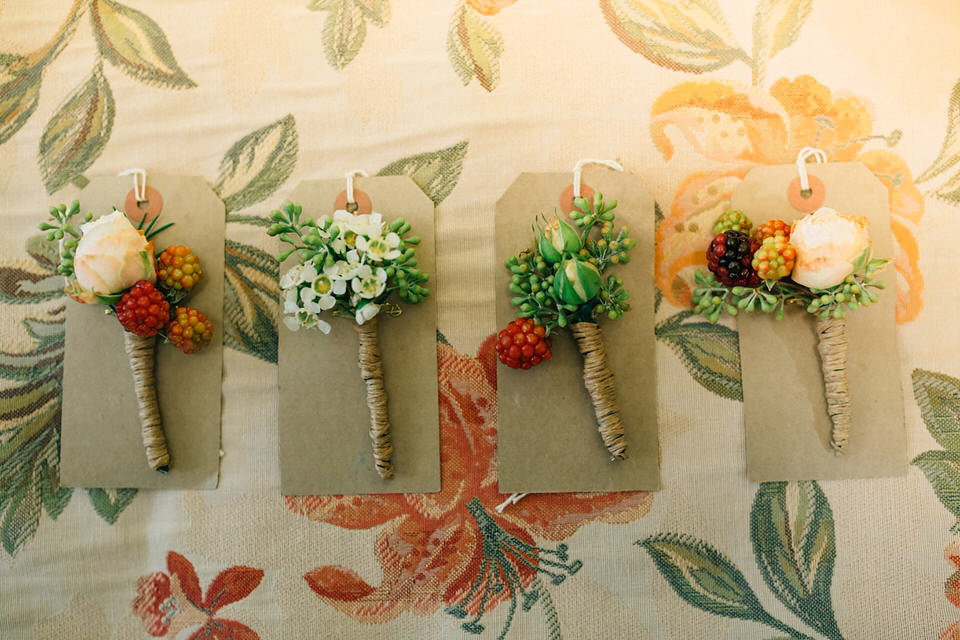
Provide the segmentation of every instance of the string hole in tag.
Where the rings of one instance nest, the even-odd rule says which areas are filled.
[[[574,187],[572,183],[565,188],[561,194],[559,202],[559,208],[565,215],[569,216],[576,208],[574,204]],[[593,188],[586,184],[581,184],[581,197],[588,199],[590,209],[592,210],[592,200],[595,192]]]
[[[334,204],[334,210],[344,210],[359,215],[372,213],[372,202],[368,194],[363,191],[358,189],[354,189],[354,202],[349,202],[347,198],[347,194],[345,190],[340,192],[335,199]]]
[[[145,222],[148,223],[161,214],[163,206],[163,198],[159,191],[149,186],[145,186],[142,200],[138,199],[135,188],[130,190],[126,196],[124,204],[124,210],[126,214],[135,224],[139,224],[142,219],[146,216]]]
[[[803,190],[799,177],[793,179],[788,186],[787,193],[787,197],[788,201],[793,208],[803,213],[808,213],[816,210],[823,204],[825,197],[825,185],[820,179],[812,175],[808,175],[809,189]]]

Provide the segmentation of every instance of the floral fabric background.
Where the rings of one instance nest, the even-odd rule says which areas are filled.
[[[232,638],[328,637],[651,638],[960,638],[960,352],[954,275],[960,219],[960,6],[951,0],[879,4],[867,1],[570,0],[304,0],[300,1],[2,0],[0,8],[0,633],[5,638]],[[802,146],[822,147],[832,161],[861,161],[888,187],[897,254],[895,264],[899,349],[903,380],[911,468],[902,479],[750,484],[746,479],[737,333],[733,324],[711,326],[689,313],[691,271],[701,265],[711,224],[750,167],[791,162]],[[581,157],[616,158],[656,196],[657,358],[664,490],[652,493],[532,495],[498,514],[494,335],[493,204],[520,171],[566,171]],[[72,200],[90,177],[132,168],[204,176],[226,203],[227,238],[221,482],[216,492],[178,492],[63,488],[58,483],[59,411],[65,300],[53,270],[54,251],[34,230],[49,205]],[[276,456],[277,269],[264,218],[302,178],[336,177],[353,168],[411,176],[437,205],[442,492],[424,495],[282,497]]]

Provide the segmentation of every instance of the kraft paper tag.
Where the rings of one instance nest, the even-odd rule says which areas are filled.
[[[876,304],[847,313],[848,367],[853,423],[846,454],[837,457],[829,445],[831,426],[827,411],[813,315],[800,308],[789,309],[781,322],[771,315],[742,313],[736,318],[739,330],[748,472],[751,481],[821,480],[905,475],[907,468],[906,440],[900,365],[895,328],[895,294],[894,246],[890,229],[888,191],[861,163],[807,164],[815,199],[845,215],[868,217],[874,257],[892,260],[879,277],[889,283]],[[798,174],[795,165],[754,168],[732,194],[731,208],[740,209],[757,225],[777,217],[789,223],[805,215],[790,204],[790,188]]]
[[[623,277],[632,309],[616,320],[598,320],[615,382],[628,445],[626,460],[612,461],[600,437],[594,412],[582,378],[582,358],[568,329],[558,329],[552,338],[552,358],[528,370],[515,370],[498,363],[498,471],[500,492],[565,492],[655,490],[660,488],[655,349],[653,329],[653,249],[654,201],[631,174],[591,166],[584,170],[582,196],[600,191],[606,201],[617,200],[615,227],[627,226],[637,243],[630,253],[631,261],[605,272]],[[521,174],[496,205],[496,262],[497,328],[502,329],[518,315],[508,288],[511,275],[503,264],[511,256],[534,246],[531,226],[540,214],[550,217],[561,208],[561,195],[568,210],[572,202],[571,173]]]
[[[358,178],[355,198],[361,208],[357,213],[380,212],[387,222],[402,216],[412,227],[410,234],[422,238],[416,252],[419,268],[429,274],[429,295],[419,304],[398,303],[403,311],[399,317],[378,314],[379,336],[393,445],[394,478],[382,480],[374,469],[365,386],[358,367],[359,339],[351,318],[320,316],[333,326],[329,335],[304,327],[294,333],[279,323],[279,447],[282,493],[286,495],[321,494],[417,493],[440,491],[437,362],[437,324],[434,205],[418,186],[406,176]],[[303,215],[315,218],[332,213],[346,204],[343,180],[305,181],[294,189],[289,200],[303,206]],[[295,256],[280,266],[281,275],[297,263]]]
[[[124,346],[123,330],[114,316],[104,316],[105,306],[67,301],[63,391],[60,482],[67,487],[127,487],[165,489],[215,489],[218,483],[220,438],[225,214],[223,204],[203,178],[148,174],[149,187],[163,195],[162,214],[157,224],[176,223],[153,238],[157,255],[169,245],[188,245],[199,258],[205,276],[182,304],[199,310],[211,320],[216,330],[211,344],[195,354],[186,355],[170,344],[157,339],[155,371],[160,409],[171,459],[170,470],[166,475],[151,470],[146,462],[132,374]],[[91,212],[97,219],[117,208],[123,211],[132,182],[130,176],[94,178],[78,195],[82,213]]]

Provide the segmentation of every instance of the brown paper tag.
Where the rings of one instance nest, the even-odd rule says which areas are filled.
[[[171,459],[169,475],[151,470],[146,462],[131,371],[124,347],[123,329],[114,317],[104,316],[105,306],[67,301],[66,344],[64,363],[60,482],[65,486],[179,489],[211,489],[217,487],[219,470],[224,259],[224,205],[203,178],[149,174],[149,185],[161,193],[164,200],[160,223],[176,223],[153,239],[158,252],[169,245],[186,244],[199,256],[204,272],[203,280],[183,304],[202,311],[213,323],[216,330],[211,345],[190,356],[158,340],[155,367],[159,404]],[[82,213],[92,212],[96,218],[110,213],[115,206],[122,211],[131,185],[130,176],[95,178],[78,194]]]
[[[389,221],[402,216],[422,240],[416,251],[419,268],[428,273],[430,294],[419,305],[401,303],[402,314],[395,318],[385,314],[378,315],[379,335],[393,445],[394,478],[383,481],[374,469],[365,386],[360,376],[358,361],[359,340],[351,318],[323,317],[333,327],[327,336],[314,329],[291,331],[279,323],[279,439],[282,494],[289,495],[316,494],[422,493],[440,491],[437,362],[437,307],[433,202],[406,176],[359,178],[358,203],[368,202]],[[304,181],[291,192],[290,201],[302,205],[304,214],[316,218],[334,213],[336,200],[343,195],[344,180]],[[298,263],[295,257],[281,265],[281,274]]]
[[[899,476],[907,472],[906,440],[900,365],[895,328],[894,249],[890,228],[888,194],[883,184],[861,163],[808,164],[808,173],[823,182],[822,206],[834,208],[840,213],[868,217],[874,257],[891,259],[882,277],[888,284],[876,304],[847,314],[848,367],[853,423],[846,455],[836,456],[830,446],[831,425],[827,412],[813,316],[801,309],[788,309],[782,322],[766,314],[740,314],[736,320],[739,329],[748,473],[752,481],[771,481]],[[731,208],[740,209],[757,225],[775,217],[790,222],[805,215],[791,205],[787,194],[798,173],[793,165],[754,168],[732,194]]]
[[[653,247],[654,201],[631,174],[591,166],[584,171],[582,195],[600,191],[607,200],[617,200],[616,224],[628,226],[637,246],[631,251],[631,261],[610,271],[621,277],[630,293],[631,310],[615,321],[603,320],[599,323],[616,386],[628,447],[626,460],[612,462],[598,432],[593,409],[582,378],[583,362],[569,330],[561,329],[552,337],[552,359],[524,372],[498,364],[498,471],[500,492],[563,492],[653,490],[660,488],[657,421],[656,368],[653,326]],[[570,173],[521,174],[496,205],[496,264],[497,325],[500,330],[517,316],[508,287],[511,275],[503,265],[508,258],[533,245],[531,226],[539,214],[550,216],[568,203],[559,201],[573,181]]]

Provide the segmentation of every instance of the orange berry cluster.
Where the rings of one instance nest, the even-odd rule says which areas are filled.
[[[176,316],[167,327],[167,336],[176,347],[187,354],[192,354],[209,345],[213,336],[213,324],[204,314],[195,309],[186,307],[178,307],[176,311]]]
[[[158,285],[169,290],[182,291],[189,291],[203,278],[203,272],[199,260],[187,246],[177,245],[165,249],[157,258],[157,281]]]
[[[766,280],[777,280],[789,276],[793,270],[797,252],[783,235],[768,236],[763,240],[760,248],[755,251],[752,261],[752,267],[760,277]]]

